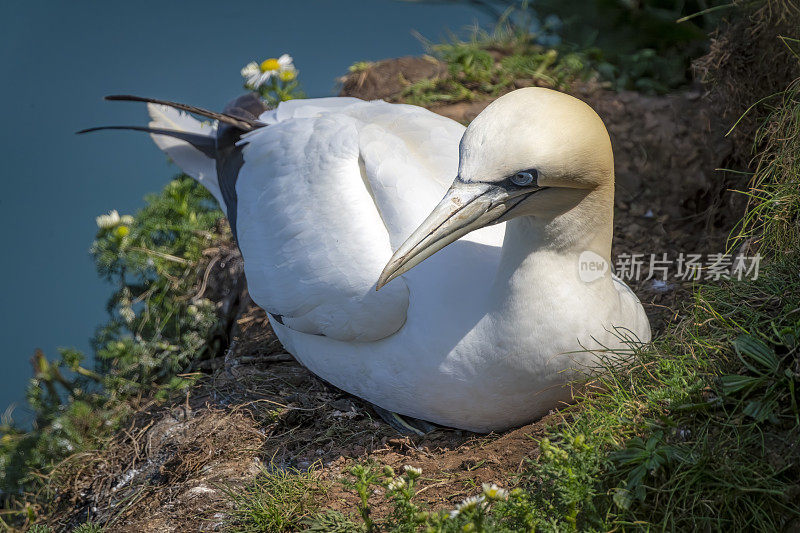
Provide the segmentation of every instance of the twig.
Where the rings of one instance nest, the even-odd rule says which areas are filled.
[[[211,272],[216,263],[221,259],[222,255],[217,255],[211,260],[205,270],[201,286],[198,291],[191,299],[192,302],[197,302],[202,296],[204,294],[207,287],[207,283]]]
[[[153,255],[161,258],[167,260],[175,262],[181,264],[190,265],[194,262],[173,255],[161,252],[140,247],[131,247],[130,250],[138,251],[144,253],[148,255]]]

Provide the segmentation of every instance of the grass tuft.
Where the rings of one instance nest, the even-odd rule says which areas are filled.
[[[285,468],[270,464],[249,484],[243,488],[228,487],[224,490],[235,507],[229,514],[232,530],[244,533],[257,532],[272,532],[297,531],[304,525],[305,521],[315,513],[319,507],[318,498],[326,492],[326,488],[319,475],[321,471],[314,467],[307,470],[300,470],[292,468]]]
[[[761,150],[756,159],[756,170],[748,193],[750,206],[747,214],[740,224],[739,238],[747,237],[754,240],[764,255],[775,255],[785,253],[790,249],[795,248],[800,241],[800,172],[798,158],[800,151],[800,80],[796,80],[779,98],[778,105],[774,106],[765,123],[755,139],[755,144]]]

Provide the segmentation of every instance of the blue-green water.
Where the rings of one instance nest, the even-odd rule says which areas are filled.
[[[96,229],[94,217],[113,208],[128,214],[141,207],[144,194],[159,190],[176,171],[145,135],[113,133],[76,137],[73,132],[86,127],[105,124],[146,124],[145,110],[141,105],[103,102],[103,94],[128,93],[164,98],[216,109],[242,91],[239,70],[247,62],[290,53],[300,71],[300,79],[309,97],[335,95],[334,80],[356,61],[422,53],[422,46],[411,33],[412,29],[435,41],[474,23],[478,14],[466,7],[421,5],[387,0],[308,0],[219,2],[215,1],[58,2],[4,0],[0,5],[0,96],[4,124],[0,133],[1,172],[0,223],[4,259],[0,261],[0,333],[2,337],[0,384],[0,410],[16,401],[15,419],[25,419],[24,389],[31,372],[29,358],[37,347],[52,357],[60,345],[89,351],[89,339],[96,325],[105,320],[105,302],[111,288],[96,276],[88,251]]]

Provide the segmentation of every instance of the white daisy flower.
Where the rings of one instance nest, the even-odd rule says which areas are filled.
[[[414,478],[419,477],[422,473],[422,469],[420,468],[414,467],[410,465],[405,465],[404,467],[404,471],[410,476],[408,477]]]
[[[294,66],[292,57],[286,53],[277,58],[270,58],[260,63],[252,62],[248,63],[241,71],[241,75],[245,78],[247,86],[252,89],[257,89],[265,84],[274,77],[277,77],[283,81],[291,81],[296,77],[297,71]]]
[[[486,498],[481,494],[477,496],[471,496],[460,503],[456,507],[457,514],[466,511],[470,511],[481,505]]]
[[[254,62],[250,62],[240,71],[242,76],[246,80],[246,84],[250,87],[256,88],[260,80],[261,72],[258,63]]]
[[[396,478],[387,485],[388,490],[393,491],[399,490],[405,487],[406,483],[406,482],[404,478],[400,477]]]
[[[98,228],[103,229],[107,229],[115,227],[120,223],[120,216],[116,210],[112,210],[106,215],[101,215],[96,217],[96,221]]]
[[[451,511],[449,517],[453,518],[457,516],[463,512],[469,511],[476,508],[483,503],[485,499],[484,495],[478,495],[469,497],[464,500],[456,506],[455,510]]]
[[[482,484],[483,493],[486,498],[490,500],[504,500],[508,498],[508,491],[499,487],[493,483],[491,485],[487,483]]]

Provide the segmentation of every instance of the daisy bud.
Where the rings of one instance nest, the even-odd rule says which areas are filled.
[[[414,479],[418,478],[422,474],[422,470],[421,468],[417,468],[410,465],[405,465],[404,470],[409,477],[409,478]]]

